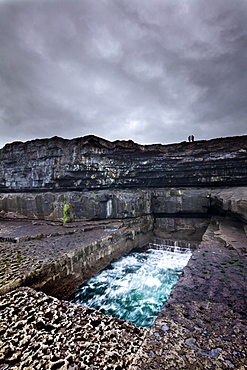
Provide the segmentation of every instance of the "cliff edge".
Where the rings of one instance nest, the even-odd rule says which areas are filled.
[[[247,184],[247,136],[222,138],[205,141],[185,142],[168,145],[155,144],[151,145],[140,145],[131,141],[116,141],[112,142],[90,135],[85,137],[68,140],[57,137],[49,139],[34,140],[23,143],[18,141],[4,146],[0,151],[0,192],[63,191],[86,190],[99,189],[166,187],[242,186]]]

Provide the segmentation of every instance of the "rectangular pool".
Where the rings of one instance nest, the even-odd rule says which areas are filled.
[[[182,272],[183,268],[187,263],[191,255],[191,250],[181,252],[176,250],[171,251],[168,246],[167,250],[159,249],[149,249],[144,252],[133,252],[113,262],[105,269],[100,272],[85,283],[77,290],[74,298],[72,301],[100,311],[105,314],[131,322],[139,326],[150,327],[153,323],[169,297],[171,291],[177,282]]]

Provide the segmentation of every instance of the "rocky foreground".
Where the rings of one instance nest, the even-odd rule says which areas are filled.
[[[246,273],[247,269],[247,238],[241,222],[230,220],[224,217],[217,217],[212,219],[200,245],[194,252],[183,274],[158,318],[151,328],[141,328],[127,322],[109,317],[98,312],[63,300],[58,299],[24,286],[10,290],[0,298],[0,325],[1,329],[0,356],[0,369],[123,369],[127,370],[154,369],[239,369],[243,370],[247,368],[247,319],[246,315],[247,299]],[[12,271],[17,278],[33,271],[38,271],[38,267],[48,265],[53,261],[59,263],[59,255],[70,256],[70,249],[80,248],[75,243],[75,238],[80,236],[85,238],[85,247],[99,240],[98,230],[109,235],[116,233],[129,234],[123,224],[118,223],[119,229],[113,231],[108,223],[108,231],[102,230],[102,224],[79,227],[68,235],[68,229],[64,228],[57,230],[57,245],[47,240],[54,240],[55,225],[41,225],[31,232],[29,228],[12,221],[10,225],[5,220],[5,233],[1,244],[5,253],[5,271]],[[31,241],[34,263],[23,257],[23,253]],[[17,260],[6,256],[11,249],[15,249]],[[17,280],[17,285],[25,285],[25,279],[21,282]],[[20,237],[19,243],[13,243],[14,239]],[[8,283],[2,280],[1,289]],[[38,232],[43,230],[43,236]]]

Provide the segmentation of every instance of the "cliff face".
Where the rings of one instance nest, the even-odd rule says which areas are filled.
[[[0,194],[0,217],[13,218],[23,217],[31,219],[36,219],[57,220],[62,221],[66,212],[66,221],[75,221],[88,219],[92,220],[103,219],[134,218],[152,214],[159,216],[159,214],[206,214],[210,205],[210,200],[207,195],[212,192],[207,187],[200,189],[145,189],[105,190],[81,192],[60,192],[26,193],[10,193]]]
[[[231,186],[247,185],[247,136],[217,139],[190,143],[186,142],[170,145],[139,145],[131,141],[119,141],[111,142],[92,136],[85,137],[69,140],[56,137],[50,139],[36,140],[24,143],[18,142],[6,145],[0,152],[0,191],[3,192],[83,190],[125,188],[174,187]]]

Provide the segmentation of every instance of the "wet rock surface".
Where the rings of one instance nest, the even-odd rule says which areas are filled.
[[[172,313],[168,310],[162,311],[162,316],[149,333],[144,345],[135,360],[131,370],[149,369],[237,369],[246,370],[247,359],[246,346],[246,323],[237,313],[232,310],[225,303],[218,304],[205,300],[185,304],[179,303],[173,306]]]
[[[206,230],[210,221],[210,218],[196,218],[186,217],[182,218],[178,217],[165,217],[161,218],[156,218],[154,225],[154,234],[157,239],[161,238],[162,239],[168,239],[179,240],[193,244],[194,241],[198,245],[201,241],[202,236]]]

